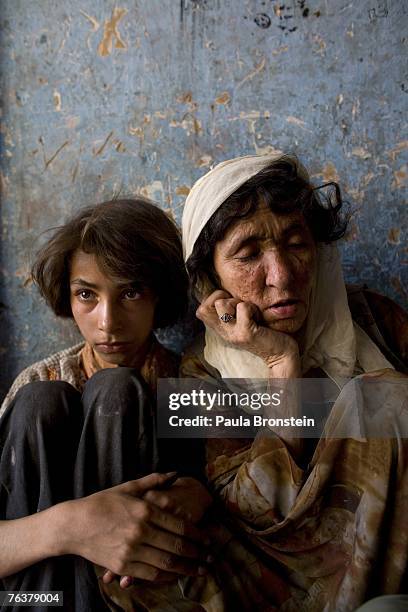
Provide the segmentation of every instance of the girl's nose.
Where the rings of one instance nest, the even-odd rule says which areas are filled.
[[[102,301],[98,306],[99,310],[98,317],[98,327],[100,331],[104,331],[106,333],[114,333],[120,326],[120,315],[114,305],[109,301]]]

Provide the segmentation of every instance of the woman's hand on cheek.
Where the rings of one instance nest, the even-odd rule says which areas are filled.
[[[248,351],[264,360],[274,377],[287,377],[300,376],[300,367],[299,348],[297,342],[289,335],[281,332],[277,332],[261,324],[261,313],[255,305],[249,302],[243,302],[233,297],[225,291],[217,290],[204,300],[198,309],[196,315],[205,325],[209,327],[230,344],[237,347]],[[220,318],[226,313],[234,317],[227,323]]]

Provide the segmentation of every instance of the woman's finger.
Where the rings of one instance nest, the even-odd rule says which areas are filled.
[[[250,302],[240,302],[236,307],[236,316],[238,327],[248,327],[253,326],[254,322],[257,325],[260,318],[260,314],[259,310],[255,305]]]
[[[129,577],[133,579],[135,578],[153,582],[169,582],[178,578],[178,574],[166,571],[142,562],[131,562],[126,567],[126,576],[123,576],[120,580],[120,585],[124,588],[128,588],[129,584]],[[123,581],[123,587],[122,584],[122,579]]]
[[[143,541],[145,545],[148,545],[178,556],[196,560],[201,558],[205,558],[204,546],[199,547],[194,543],[186,538],[163,530],[154,525],[149,525],[145,526]]]
[[[201,320],[206,326],[216,329],[219,323],[219,317],[213,305],[209,306],[210,305],[202,305],[197,309],[196,314],[197,318]]]
[[[102,582],[103,580],[104,584],[109,584],[115,579],[117,575],[113,572],[110,570],[106,570],[103,575],[102,578]]]
[[[120,579],[120,586],[122,589],[126,589],[130,587],[133,583],[133,577],[131,576],[125,575],[127,576],[122,576]]]
[[[234,299],[229,293],[223,290],[219,289],[210,294],[202,303],[202,305],[210,307],[214,306],[214,302],[220,299]]]
[[[217,316],[214,305],[217,300],[229,299],[233,299],[231,295],[227,292],[222,290],[216,290],[201,303],[196,312],[196,316],[201,320],[207,324],[211,325],[211,322],[215,323]]]
[[[214,307],[219,318],[221,322],[230,322],[234,321],[236,317],[236,309],[238,302],[240,301],[234,298],[228,299],[219,299],[214,302]],[[227,320],[220,318],[225,316]],[[228,321],[228,317],[232,317],[233,318]]]
[[[197,528],[192,522],[179,518],[168,512],[155,507],[154,505],[150,505],[148,523],[154,527],[156,526],[173,537],[176,536],[179,540],[193,542],[195,543],[195,548],[203,546],[207,539],[203,531]]]
[[[140,562],[164,571],[189,576],[201,574],[206,571],[204,565],[200,560],[195,561],[190,558],[184,558],[172,553],[151,546],[141,545],[135,551],[134,558],[134,562]]]
[[[174,513],[175,509],[176,509],[172,499],[170,495],[165,491],[151,490],[144,495],[143,499],[154,505],[158,507],[162,510],[165,510]]]

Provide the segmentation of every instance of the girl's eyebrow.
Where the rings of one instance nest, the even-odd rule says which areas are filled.
[[[77,278],[70,281],[70,285],[78,285],[93,289],[98,289],[98,285],[81,278]],[[117,290],[121,290],[129,287],[136,288],[142,288],[141,283],[136,281],[125,281],[116,283]]]
[[[121,281],[117,283],[117,285],[119,288],[130,287],[141,287],[142,285],[143,284],[138,281],[131,280],[127,281]]]
[[[79,278],[71,280],[70,283],[70,285],[79,285],[91,288],[97,288],[97,285],[93,283],[91,283],[83,279]]]

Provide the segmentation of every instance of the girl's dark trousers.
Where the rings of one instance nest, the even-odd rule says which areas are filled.
[[[167,471],[180,468],[176,456],[165,458],[160,465],[158,443],[155,433],[154,403],[150,390],[131,367],[100,370],[88,380],[82,394],[64,381],[32,382],[20,389],[0,421],[0,519],[17,519],[43,510],[60,502],[88,495],[163,468]],[[0,589],[16,591],[63,591],[64,603],[62,609],[77,612],[96,612],[107,609],[101,598],[92,564],[77,556],[67,555],[44,560],[0,581]],[[24,607],[37,612],[50,608]]]

